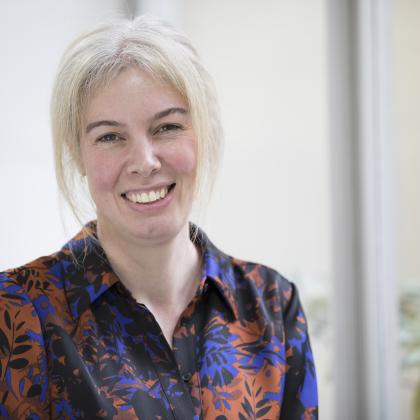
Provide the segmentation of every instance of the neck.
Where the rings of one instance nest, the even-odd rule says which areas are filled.
[[[190,239],[189,234],[189,227],[187,223],[176,236],[165,242],[154,244],[137,243],[117,237],[104,229],[103,230],[98,222],[98,237],[112,267],[122,283],[130,292],[136,301],[150,307],[179,307],[183,309],[187,306],[194,294],[199,283],[201,268],[200,254]]]

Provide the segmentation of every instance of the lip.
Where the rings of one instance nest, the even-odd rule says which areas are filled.
[[[171,183],[167,193],[165,197],[156,201],[149,203],[135,203],[129,200],[125,195],[125,193],[120,195],[127,205],[133,210],[138,212],[147,213],[154,212],[158,210],[162,209],[168,206],[172,200],[174,191],[176,187],[176,183]],[[129,190],[126,192],[145,192],[153,190],[154,188],[159,189],[157,186],[152,188],[139,190]],[[169,184],[162,184],[159,188],[167,187]]]

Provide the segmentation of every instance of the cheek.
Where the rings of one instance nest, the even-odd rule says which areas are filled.
[[[187,176],[187,175],[194,176],[196,171],[197,163],[197,154],[193,143],[186,143],[170,149],[167,155],[167,160],[175,171],[179,174]]]
[[[100,192],[108,190],[114,185],[118,174],[118,168],[114,159],[111,159],[105,155],[97,154],[91,154],[86,156],[84,163],[88,183],[92,196],[95,196],[95,192]]]

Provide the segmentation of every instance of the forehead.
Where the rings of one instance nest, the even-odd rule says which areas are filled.
[[[187,102],[181,94],[168,82],[151,74],[140,68],[136,67],[130,67],[121,71],[113,77],[102,80],[97,85],[86,98],[83,114],[84,120],[96,117],[99,114],[107,113],[122,114],[132,109],[145,114],[159,111],[159,110],[169,106],[187,108]]]

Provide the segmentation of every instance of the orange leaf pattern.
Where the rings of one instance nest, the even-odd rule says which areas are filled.
[[[96,222],[91,222],[56,253],[0,274],[0,417],[6,419],[180,419],[318,419],[318,408],[315,369],[305,318],[295,286],[273,270],[262,265],[235,259],[218,250],[200,229],[194,238],[203,253],[203,267],[200,285],[195,296],[178,321],[171,349],[152,313],[143,305],[137,304],[114,273],[96,236]]]

